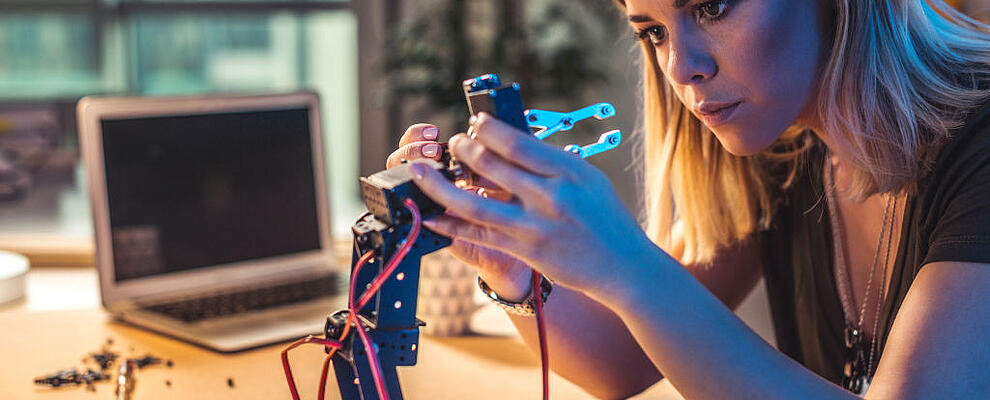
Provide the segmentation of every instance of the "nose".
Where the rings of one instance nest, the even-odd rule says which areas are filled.
[[[718,71],[717,63],[709,54],[709,50],[703,39],[687,34],[669,36],[667,64],[667,74],[671,80],[680,85],[700,84],[714,77]]]

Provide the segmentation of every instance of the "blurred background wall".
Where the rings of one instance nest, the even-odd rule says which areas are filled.
[[[557,145],[593,143],[599,133],[615,128],[624,130],[624,145],[591,161],[608,173],[625,204],[636,214],[640,207],[634,164],[639,69],[637,51],[630,29],[609,0],[0,0],[0,232],[47,232],[89,236],[89,211],[79,169],[75,121],[75,102],[85,95],[195,95],[316,90],[322,99],[332,205],[337,231],[343,233],[361,209],[355,178],[380,170],[405,127],[415,122],[434,122],[448,135],[464,129],[467,113],[459,87],[460,79],[489,72],[499,72],[505,80],[521,82],[527,107],[564,111],[601,101],[613,102],[619,114],[608,121],[582,123],[573,131],[550,138]],[[986,22],[990,16],[990,0],[949,0],[950,4]]]
[[[0,0],[0,234],[24,232],[85,237],[91,233],[85,183],[79,169],[74,104],[85,95],[131,95],[172,96],[316,90],[322,99],[332,205],[337,231],[342,233],[362,210],[357,191],[356,177],[380,170],[405,127],[415,122],[435,122],[448,134],[462,130],[468,114],[459,87],[460,79],[488,72],[499,72],[503,79],[522,82],[528,107],[565,111],[598,101],[612,101],[620,115],[602,123],[590,122],[555,138],[560,145],[593,143],[599,133],[615,128],[622,129],[628,142],[635,127],[637,71],[629,30],[609,0],[272,0]],[[628,144],[593,161],[611,175],[625,203],[633,210],[639,200],[632,169],[633,147]]]

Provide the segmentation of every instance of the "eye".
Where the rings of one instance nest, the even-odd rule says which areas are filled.
[[[715,21],[722,18],[728,6],[728,0],[712,0],[701,4],[696,7],[697,16],[701,19],[712,21]]]
[[[640,40],[649,40],[654,45],[659,45],[666,39],[667,35],[667,31],[665,27],[658,25],[641,30],[636,34]]]

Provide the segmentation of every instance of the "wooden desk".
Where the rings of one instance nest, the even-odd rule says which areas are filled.
[[[98,383],[94,395],[81,386],[52,390],[33,385],[33,379],[60,369],[83,366],[81,359],[89,352],[98,350],[108,337],[113,339],[115,349],[131,357],[150,353],[174,362],[172,369],[162,365],[148,367],[136,373],[135,399],[290,399],[279,357],[283,344],[232,354],[220,354],[111,320],[97,305],[95,271],[37,269],[29,273],[28,299],[0,308],[0,399],[113,399],[114,384],[109,382]],[[406,399],[538,399],[540,395],[539,359],[516,337],[496,337],[476,336],[441,338],[424,336],[421,340],[418,366],[398,368]],[[319,346],[296,348],[290,355],[300,394],[305,399],[315,399],[323,353]],[[555,399],[587,399],[593,398],[571,383],[551,374],[551,397]],[[634,398],[639,399],[680,399],[675,390],[665,381]],[[338,399],[332,372],[328,384],[328,399]],[[234,388],[227,387],[227,377],[234,379]]]

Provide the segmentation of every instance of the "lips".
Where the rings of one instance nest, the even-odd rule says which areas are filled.
[[[695,107],[696,113],[709,127],[724,123],[730,119],[742,101],[730,102],[708,102],[706,101],[699,104]]]

